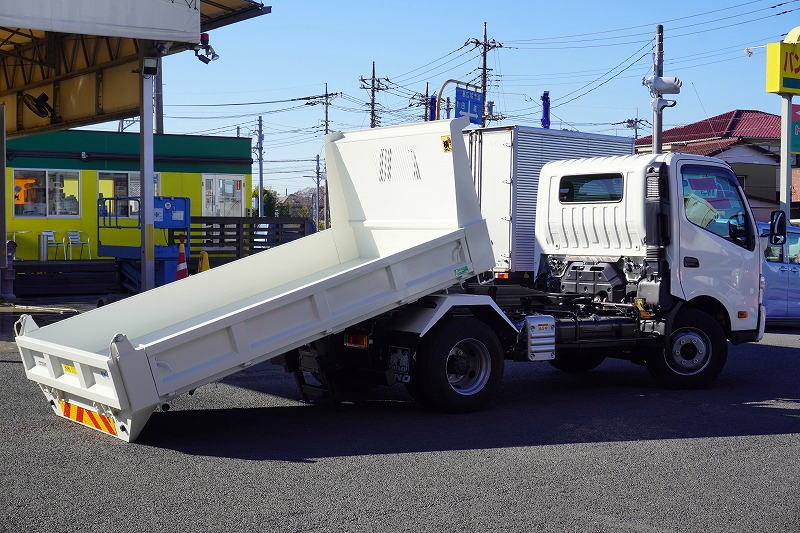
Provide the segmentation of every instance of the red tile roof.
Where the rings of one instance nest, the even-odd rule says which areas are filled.
[[[780,116],[755,110],[735,110],[690,124],[667,130],[663,132],[663,143],[688,142],[712,139],[743,138],[780,139]],[[652,144],[652,136],[641,137],[636,142],[637,146]]]
[[[671,148],[673,152],[677,152],[694,154],[708,156],[712,156],[732,146],[741,140],[739,137],[732,137],[732,138],[704,141],[691,142],[683,146],[679,145],[675,145]]]

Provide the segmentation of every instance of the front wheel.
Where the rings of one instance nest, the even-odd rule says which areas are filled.
[[[727,360],[727,343],[724,331],[720,324],[708,314],[696,309],[686,309],[681,311],[674,324],[670,335],[663,350],[659,350],[654,356],[647,359],[647,366],[652,375],[665,386],[672,388],[696,388],[708,385],[720,374]]]
[[[473,318],[453,318],[442,324],[424,338],[417,357],[414,379],[414,397],[428,406],[452,412],[466,412],[480,409],[488,403],[499,387],[502,378],[504,361],[502,347],[496,335],[485,323]]]

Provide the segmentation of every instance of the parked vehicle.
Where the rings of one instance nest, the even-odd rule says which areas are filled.
[[[36,382],[57,414],[128,441],[136,438],[153,410],[176,396],[270,358],[294,374],[304,397],[340,399],[370,386],[403,383],[419,402],[452,412],[483,408],[499,389],[505,359],[549,362],[567,372],[589,371],[609,355],[644,364],[663,385],[692,388],[710,383],[726,364],[728,339],[735,343],[760,340],[764,329],[760,250],[753,218],[732,170],[721,160],[685,154],[647,155],[562,161],[545,165],[538,181],[535,238],[539,255],[536,277],[515,285],[482,284],[480,274],[496,267],[486,223],[481,216],[462,135],[466,118],[330,135],[326,140],[332,228],[40,329],[28,315],[17,322],[17,342],[27,377]],[[776,216],[770,230],[776,241],[786,220]]]
[[[765,280],[765,293],[764,300],[768,324],[780,324],[800,326],[800,227],[788,225],[786,243],[773,245],[768,242],[768,237],[762,237],[762,247],[764,251],[764,262],[763,269]],[[760,224],[759,228],[763,236],[769,232],[768,224]]]

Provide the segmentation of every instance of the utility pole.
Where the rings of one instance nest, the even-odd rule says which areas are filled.
[[[451,118],[451,111],[453,108],[452,106],[450,97],[447,97],[446,100],[445,108],[446,114],[446,118],[449,119]]]
[[[315,225],[318,231],[320,219],[319,215],[320,203],[320,156],[316,154],[316,193],[314,205],[314,215]]]
[[[484,98],[484,106],[486,105],[488,89],[488,73],[491,69],[487,67],[487,58],[488,52],[494,49],[503,47],[503,44],[494,39],[488,40],[487,23],[484,21],[484,31],[483,40],[473,38],[468,40],[465,44],[472,44],[476,47],[482,47],[482,52],[481,85],[480,85]],[[486,113],[485,108],[482,114],[482,126],[486,127]]]
[[[164,134],[163,97],[162,58],[158,57],[158,68],[155,80],[155,133],[160,134]]]
[[[428,104],[429,86],[429,82],[426,82],[426,86],[425,93],[421,99],[423,111],[423,120],[428,122]]]
[[[324,102],[323,101],[324,110],[324,134],[328,135],[329,131],[329,109],[330,103],[328,91],[328,85],[329,84],[325,83]]]
[[[617,124],[622,124],[625,128],[634,130],[634,140],[638,139],[638,131],[641,125],[645,123],[645,121],[637,117],[635,118],[630,118],[625,120],[620,123],[614,123]]]
[[[377,125],[377,119],[375,107],[376,84],[375,81],[375,63],[373,60],[372,65],[371,87],[370,108],[370,112],[371,114],[370,127],[374,129]]]
[[[663,126],[661,109],[656,105],[653,111],[653,122],[652,145],[654,154],[662,153],[662,136]],[[663,77],[663,25],[657,25],[656,32],[656,46],[654,56],[654,75],[657,77]]]
[[[328,89],[328,85],[326,82],[325,87],[324,114],[324,132],[327,136],[329,132],[329,107],[330,105]],[[329,194],[326,179],[325,192],[325,197],[323,213],[323,218],[326,229],[327,229],[329,216],[328,212],[329,198]],[[319,156],[317,156],[317,170],[319,167]],[[319,169],[317,174],[319,177]]]
[[[653,75],[643,79],[643,84],[649,88],[652,99],[653,121],[652,150],[653,155],[662,153],[662,134],[663,126],[662,117],[663,109],[667,107],[673,107],[678,103],[674,100],[666,100],[661,97],[665,94],[679,94],[682,83],[677,77],[663,77],[663,25],[657,25],[656,32],[656,42],[654,56]]]
[[[388,78],[376,78],[375,62],[373,60],[372,65],[372,76],[368,80],[362,76],[360,80],[362,84],[360,88],[370,90],[370,101],[369,105],[370,109],[370,128],[374,128],[378,126],[379,121],[376,108],[376,93],[386,88],[381,86],[381,81],[388,81]],[[371,83],[367,87],[367,81]]]
[[[258,119],[258,135],[257,146],[259,166],[259,176],[258,199],[258,213],[259,217],[263,217],[263,176],[263,141],[264,137],[263,132],[263,120],[261,114]]]

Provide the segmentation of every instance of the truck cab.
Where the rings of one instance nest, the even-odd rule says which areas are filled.
[[[719,159],[688,154],[672,153],[562,161],[548,164],[541,172],[537,202],[536,240],[540,255],[536,281],[537,287],[548,292],[587,297],[599,301],[635,306],[639,310],[641,327],[669,339],[664,358],[642,357],[658,373],[676,372],[676,382],[693,381],[680,378],[710,374],[711,350],[727,353],[725,339],[735,343],[760,340],[764,332],[763,281],[761,274],[762,252],[753,215],[738,181],[729,166]]]

